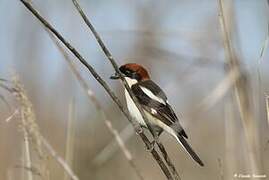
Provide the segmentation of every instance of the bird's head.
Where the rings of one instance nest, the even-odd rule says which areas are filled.
[[[127,80],[128,81],[138,82],[141,81],[149,79],[149,75],[146,69],[140,65],[135,63],[127,63],[129,64],[122,65],[119,69],[120,71],[124,76]],[[118,79],[120,78],[119,74],[116,73],[109,78],[114,79]]]

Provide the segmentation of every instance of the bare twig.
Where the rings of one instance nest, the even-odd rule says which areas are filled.
[[[72,60],[58,41],[50,32],[46,27],[47,32],[48,32],[50,37],[57,47],[61,53],[68,64],[73,74],[74,74],[78,81],[81,86],[86,93],[86,94],[89,99],[95,106],[102,118],[105,122],[105,124],[109,130],[114,136],[114,137],[120,148],[124,154],[130,165],[134,170],[138,176],[141,180],[144,179],[142,175],[136,166],[133,160],[131,153],[126,146],[124,142],[120,136],[118,132],[113,126],[111,122],[102,107],[101,104],[96,97],[95,94],[83,78],[78,71],[76,66],[75,65],[72,61]]]
[[[109,61],[112,65],[116,73],[118,73],[120,76],[121,81],[122,81],[124,86],[127,90],[130,96],[134,102],[136,106],[139,110],[143,118],[146,123],[148,128],[152,135],[152,136],[156,136],[155,135],[154,131],[150,125],[149,121],[137,99],[133,93],[132,92],[126,80],[123,76],[119,70],[119,68],[115,60],[110,52],[102,40],[100,36],[97,32],[92,24],[89,19],[83,11],[79,4],[77,0],[72,0],[72,1],[74,5],[86,24],[90,29],[101,48],[108,59]],[[181,178],[180,177],[177,172],[174,166],[165,149],[162,143],[158,141],[157,140],[157,144],[162,154],[162,155],[166,162],[175,179],[177,180]]]
[[[94,77],[103,87],[124,114],[135,128],[135,130],[139,135],[145,144],[148,149],[152,146],[149,140],[143,132],[143,131],[139,124],[132,119],[130,115],[123,106],[115,94],[109,87],[107,84],[99,75],[90,64],[87,63],[87,62],[80,54],[69,42],[65,40],[66,39],[42,17],[35,9],[32,5],[25,0],[21,0],[21,1],[30,12],[47,28],[68,48],[78,59],[90,72]],[[165,175],[166,175],[167,179],[173,179],[170,172],[169,171],[162,159],[158,153],[155,149],[156,148],[152,148],[151,154],[158,163]],[[116,72],[119,72],[118,68]],[[128,89],[130,90],[129,86]],[[122,75],[121,78],[123,78]]]

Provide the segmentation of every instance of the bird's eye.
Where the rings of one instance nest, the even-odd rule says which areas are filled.
[[[127,73],[125,74],[129,74],[133,73],[129,70],[124,71]]]

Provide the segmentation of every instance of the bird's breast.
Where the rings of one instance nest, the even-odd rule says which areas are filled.
[[[143,126],[146,126],[146,123],[145,123],[141,114],[139,110],[136,106],[134,102],[130,96],[127,90],[125,88],[125,94],[126,100],[128,111],[129,111],[131,116]]]

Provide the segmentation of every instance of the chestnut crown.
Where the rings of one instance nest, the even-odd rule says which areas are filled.
[[[140,81],[149,79],[149,75],[146,69],[140,65],[135,63],[127,63],[129,64],[122,65],[119,69],[125,76],[135,80]]]

